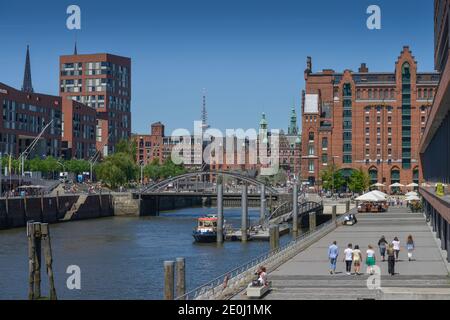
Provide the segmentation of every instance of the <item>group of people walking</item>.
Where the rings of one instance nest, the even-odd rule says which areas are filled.
[[[399,262],[399,254],[401,250],[401,245],[397,236],[389,243],[383,235],[378,242],[379,253],[384,263],[387,255],[388,267],[388,273],[393,276],[395,273],[395,265],[398,260]],[[343,261],[346,265],[346,275],[352,275],[352,265],[354,268],[354,274],[359,275],[361,274],[361,266],[363,262],[363,255],[359,245],[348,244],[347,248],[344,251],[344,256]],[[373,245],[368,245],[365,255],[365,263],[367,267],[366,273],[372,275],[375,273],[375,268],[377,260],[375,251]],[[328,256],[330,263],[330,274],[335,274],[339,255],[339,248],[335,240],[328,249]],[[409,261],[413,261],[413,253],[415,249],[414,241],[412,235],[409,235],[407,239],[406,246]]]

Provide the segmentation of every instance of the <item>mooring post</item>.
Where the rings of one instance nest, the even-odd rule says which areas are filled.
[[[261,185],[260,196],[260,223],[261,225],[264,223],[266,212],[266,202],[265,189],[265,185]]]
[[[242,207],[241,228],[242,237],[241,238],[242,242],[247,242],[248,238],[247,237],[247,231],[248,227],[247,223],[248,219],[248,196],[247,194],[248,188],[247,184],[244,183],[242,187],[242,196],[241,203]]]
[[[271,225],[269,228],[270,246],[270,250],[273,251],[279,248],[279,226],[277,225]]]
[[[350,200],[347,200],[346,203],[346,212],[347,214],[350,210]]]
[[[164,282],[164,300],[174,300],[174,270],[175,262],[173,261],[165,261],[164,264],[164,277],[165,275]]]
[[[39,299],[41,296],[41,292],[40,288],[41,282],[41,223],[37,222],[36,221],[33,225],[35,241],[34,260],[35,260],[34,267],[34,299]]]
[[[332,208],[332,221],[337,222],[337,205],[333,205]]]
[[[223,186],[221,183],[217,185],[217,216],[218,218],[217,223],[217,243],[223,243],[224,240],[223,233]]]
[[[46,265],[46,269],[48,277],[49,282],[49,286],[50,300],[57,300],[56,291],[54,280],[53,268],[52,265],[53,261],[51,243],[50,233],[49,226],[47,223],[41,225],[41,231],[42,237],[44,244],[44,254]]]
[[[310,212],[309,215],[309,231],[312,232],[316,229],[317,224],[316,219],[316,212]]]
[[[186,288],[185,273],[185,259],[183,258],[177,258],[176,261],[176,292],[177,298],[181,297],[185,295]]]
[[[298,187],[296,183],[295,183],[293,187],[293,200],[292,198],[293,204],[293,229],[292,229],[294,233],[298,233]]]
[[[29,282],[28,299],[30,300],[34,300],[34,284],[35,262],[35,246],[34,227],[34,223],[35,222],[31,221],[27,223],[27,229],[28,247],[28,251],[29,273]]]

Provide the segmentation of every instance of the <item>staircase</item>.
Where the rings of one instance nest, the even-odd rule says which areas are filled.
[[[62,221],[68,221],[72,220],[73,217],[81,206],[86,202],[88,196],[87,194],[83,194],[79,196],[77,200],[72,206],[66,213]]]
[[[357,276],[337,275],[331,276],[327,275],[325,276],[274,276],[270,277],[273,289],[271,293],[267,298],[271,300],[371,300],[380,299],[381,294],[380,290],[371,290],[367,288],[368,275]],[[402,290],[408,288],[412,291],[417,291],[421,289],[450,289],[450,281],[448,277],[444,276],[398,276],[381,276],[381,288],[402,288]]]

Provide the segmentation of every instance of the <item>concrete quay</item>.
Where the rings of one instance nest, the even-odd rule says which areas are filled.
[[[411,213],[405,208],[391,208],[387,213],[358,215],[358,223],[351,227],[341,226],[269,274],[269,279],[273,285],[273,290],[263,299],[272,300],[336,300],[381,299],[450,299],[450,288],[449,267],[438,244],[425,219],[424,215]],[[368,275],[346,275],[343,259],[343,252],[349,243],[360,246],[364,256],[369,244],[374,246],[377,257],[377,264],[381,269],[381,290],[369,290],[367,286]],[[401,242],[400,261],[396,263],[396,276],[388,275],[387,262],[381,262],[380,256],[377,245],[379,239],[383,234],[389,242],[396,236]],[[340,249],[336,275],[330,275],[327,254],[328,246],[336,240]],[[416,246],[414,254],[414,261],[408,261],[405,245],[407,237],[411,234],[414,238]],[[366,267],[363,263],[361,271],[365,272]]]

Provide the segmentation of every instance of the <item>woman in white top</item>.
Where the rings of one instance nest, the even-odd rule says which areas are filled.
[[[399,258],[400,246],[400,242],[398,238],[396,236],[392,242],[394,248],[396,260],[397,262]]]

